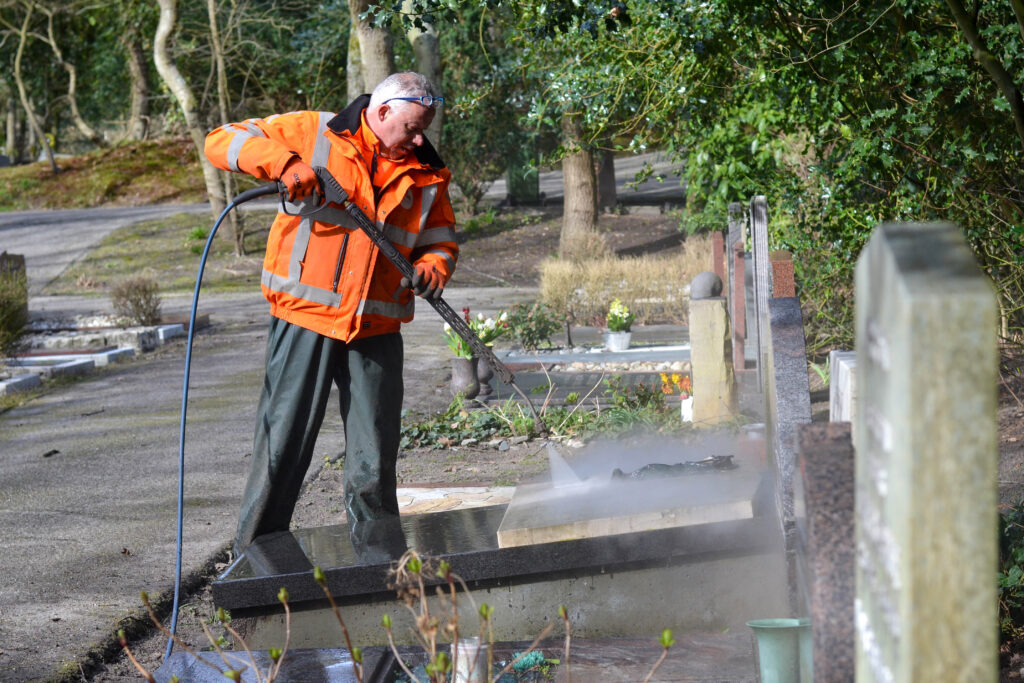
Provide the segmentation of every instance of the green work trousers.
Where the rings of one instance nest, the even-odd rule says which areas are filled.
[[[340,408],[345,428],[344,497],[349,521],[369,521],[399,514],[396,493],[396,469],[403,395],[403,343],[399,332],[344,343],[273,317],[270,324],[266,355],[266,370],[258,410],[252,458],[243,498],[235,543],[236,555],[262,534],[287,530],[314,451],[316,439],[323,420],[332,382],[338,387]]]

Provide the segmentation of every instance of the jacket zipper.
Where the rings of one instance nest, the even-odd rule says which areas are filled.
[[[349,238],[349,234],[347,231],[343,237],[342,243],[339,252],[332,288],[333,292],[337,293],[341,276],[344,259],[347,247],[347,243]]]

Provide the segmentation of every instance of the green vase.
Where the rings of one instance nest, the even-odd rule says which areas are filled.
[[[761,683],[801,683],[801,636],[811,628],[806,619],[783,618],[751,620],[747,625],[753,629],[757,642],[759,670]],[[804,635],[805,647],[808,640]]]

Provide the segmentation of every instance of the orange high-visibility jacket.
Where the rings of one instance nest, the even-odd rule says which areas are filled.
[[[224,125],[207,135],[204,153],[217,168],[247,173],[263,180],[276,180],[295,154],[312,167],[325,166],[348,194],[410,262],[434,265],[446,283],[455,268],[458,252],[448,188],[451,174],[428,141],[401,161],[381,164],[388,177],[377,175],[379,196],[376,206],[367,161],[373,153],[365,147],[359,126],[370,96],[364,94],[338,115],[325,112],[296,112]],[[262,289],[271,306],[271,315],[344,342],[400,330],[400,324],[413,319],[414,297],[411,290],[400,286],[400,273],[378,250],[343,209],[331,205],[306,218],[287,214],[308,213],[313,207],[286,203],[286,212],[279,211],[269,234],[261,281]]]

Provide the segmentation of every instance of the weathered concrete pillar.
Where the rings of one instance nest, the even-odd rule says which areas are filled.
[[[725,297],[720,296],[722,288],[721,279],[713,273],[705,272],[695,277],[691,285],[690,316],[691,373],[694,399],[693,418],[694,424],[714,424],[733,419],[737,413],[735,378],[732,365],[732,343]]]

